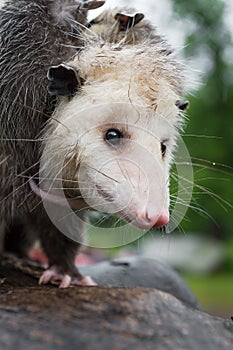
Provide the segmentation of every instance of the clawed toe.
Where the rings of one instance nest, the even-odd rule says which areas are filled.
[[[93,280],[92,278],[88,276],[85,276],[81,279],[72,279],[72,280],[71,284],[74,285],[90,286],[97,286],[97,285]]]
[[[46,284],[53,281],[56,282],[60,282],[59,288],[67,288],[72,285],[87,286],[96,286],[97,284],[93,281],[91,277],[87,276],[81,277],[80,279],[76,277],[73,277],[68,274],[63,273],[59,267],[55,266],[50,267],[50,268],[43,272],[42,276],[40,278],[39,283],[40,285],[45,284]]]

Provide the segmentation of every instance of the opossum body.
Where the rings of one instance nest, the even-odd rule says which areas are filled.
[[[59,270],[65,277],[69,272],[75,277],[82,278],[74,265],[74,259],[77,252],[78,244],[73,242],[62,235],[51,222],[37,196],[33,194],[27,180],[33,175],[38,176],[41,145],[41,132],[48,121],[57,99],[48,94],[46,78],[48,67],[69,59],[83,46],[81,33],[87,22],[87,13],[89,9],[93,9],[103,5],[104,1],[44,0],[8,0],[0,11],[0,117],[1,133],[0,156],[0,168],[1,180],[0,184],[1,202],[0,213],[2,222],[9,223],[13,217],[17,217],[24,223],[31,222],[25,225],[26,230],[33,224],[33,231],[37,231],[44,249],[49,259],[50,266],[58,266]],[[23,239],[27,234],[19,224],[18,241],[23,240],[21,244],[25,246]],[[3,228],[0,233],[0,241],[3,240]],[[67,277],[62,285],[67,286]]]
[[[14,4],[29,6],[26,12],[24,7],[12,11],[13,1],[2,10],[0,20],[2,35],[0,66],[4,72],[1,77],[1,123],[3,130],[3,138],[12,139],[1,144],[3,159],[1,164],[3,201],[2,214],[5,219],[10,210],[13,216],[19,212],[31,217],[39,232],[43,247],[49,259],[50,268],[42,275],[41,283],[46,283],[52,280],[60,279],[62,288],[72,284],[92,284],[88,278],[82,278],[73,263],[79,245],[61,234],[51,223],[42,205],[38,203],[36,184],[32,188],[34,192],[30,191],[26,176],[38,175],[38,161],[41,160],[42,176],[39,181],[43,187],[44,178],[51,189],[61,187],[60,178],[68,196],[82,193],[87,201],[91,199],[93,206],[100,210],[110,209],[139,228],[145,229],[162,226],[168,222],[169,193],[168,189],[169,169],[182,117],[180,111],[185,105],[181,100],[183,81],[181,70],[177,62],[173,60],[159,38],[156,34],[151,34],[152,39],[150,43],[145,44],[142,26],[137,40],[129,40],[129,46],[119,37],[120,43],[112,45],[107,43],[103,44],[103,40],[89,37],[77,44],[86,47],[67,63],[56,67],[58,61],[63,62],[73,55],[74,49],[61,45],[65,41],[69,43],[73,38],[73,20],[68,20],[69,28],[64,27],[64,20],[52,21],[59,26],[51,29],[51,15],[54,11],[41,11],[50,4],[57,11],[58,1],[41,1],[39,7],[32,1],[14,1]],[[45,92],[45,71],[48,65],[52,66],[48,73],[50,93],[54,96],[64,96],[50,119],[48,115],[53,107],[51,99]],[[7,23],[13,19],[20,24],[24,23],[24,27],[12,32]],[[82,235],[83,225],[80,220],[80,226],[75,228],[77,237]],[[40,30],[26,32],[31,23],[32,28],[38,25]],[[140,15],[133,26],[134,30],[140,25]],[[71,34],[63,37],[64,28]],[[7,38],[18,38],[17,43]],[[62,5],[72,2],[60,1]],[[151,27],[146,23],[145,30]],[[30,138],[33,142],[23,141]],[[90,28],[94,32],[94,23]],[[107,41],[116,42],[116,38]]]

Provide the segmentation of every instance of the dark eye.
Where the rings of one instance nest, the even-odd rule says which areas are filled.
[[[87,28],[91,28],[91,26],[92,26],[97,23],[93,20],[89,22],[88,22],[86,26]]]
[[[166,153],[167,147],[165,143],[161,142],[161,149],[162,157],[164,157]]]
[[[122,132],[117,129],[110,129],[106,132],[105,137],[105,141],[111,145],[115,147],[119,146],[123,137]]]

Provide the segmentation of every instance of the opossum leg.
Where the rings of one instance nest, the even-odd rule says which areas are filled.
[[[4,221],[0,221],[0,260],[3,253],[4,249],[4,240],[5,230],[5,226]]]
[[[59,232],[58,230],[52,223],[44,212],[43,219],[39,215],[40,221],[39,233],[42,247],[49,261],[49,267],[42,275],[39,282],[41,284],[46,284],[52,281],[57,281],[61,282],[60,287],[65,288],[71,285],[95,285],[94,281],[87,277],[82,276],[78,270],[75,264],[75,260],[80,244],[73,241],[69,239]]]
[[[62,272],[59,266],[53,265],[55,266],[52,266],[43,273],[39,281],[39,284],[46,284],[52,281],[59,281],[61,282],[59,287],[62,288],[66,288],[70,286],[70,285],[89,286],[96,286],[96,283],[88,276],[83,276],[79,278],[73,278],[69,275]]]
[[[37,233],[35,229],[32,224],[30,215],[21,217],[14,216],[11,220],[7,221],[4,227],[4,243],[3,241],[4,252],[9,252],[15,254],[21,258],[27,258],[30,250],[35,242],[37,238]]]

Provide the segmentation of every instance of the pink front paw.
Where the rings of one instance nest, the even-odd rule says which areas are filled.
[[[59,267],[57,266],[53,266],[43,272],[42,276],[40,277],[39,284],[46,284],[52,281],[59,282],[61,282],[59,286],[59,288],[66,288],[70,286],[70,285],[89,286],[94,286],[98,285],[90,278],[92,277],[87,276],[81,277],[79,280],[77,277],[73,277],[68,274],[63,273]]]

